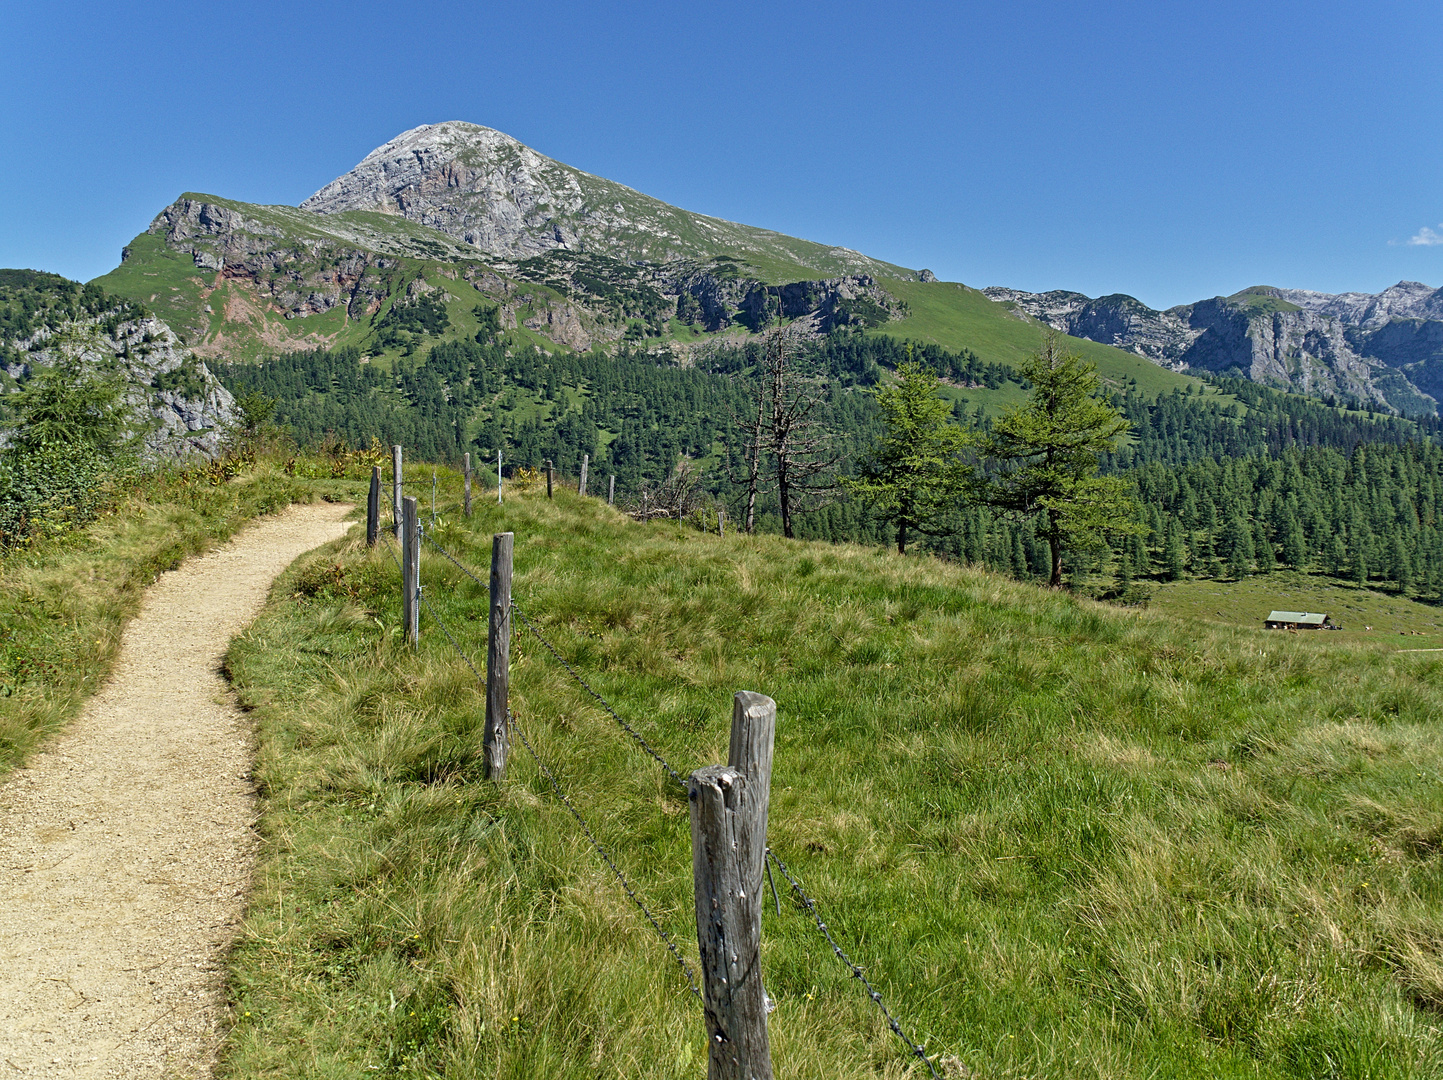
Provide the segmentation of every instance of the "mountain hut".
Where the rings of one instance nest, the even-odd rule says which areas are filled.
[[[1270,613],[1265,623],[1267,629],[1336,629],[1327,614],[1275,610]]]

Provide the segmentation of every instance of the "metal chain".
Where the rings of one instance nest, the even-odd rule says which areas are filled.
[[[604,709],[636,743],[660,764],[677,784],[685,789],[687,784],[680,774],[634,729],[624,720],[617,713],[607,701],[591,687],[579,673],[540,632],[527,616],[513,601],[512,609],[536,638],[540,641],[574,678]]]
[[[817,911],[815,902],[804,890],[799,881],[771,848],[767,846],[766,853],[788,881],[814,919],[818,928],[831,946],[834,953],[850,970],[851,974],[863,984],[869,996],[881,1011],[895,1035],[904,1042],[913,1054],[926,1064],[934,1080],[941,1080],[937,1070],[922,1048],[911,1040],[904,1032],[899,1023],[883,1002],[880,994],[866,977],[861,968],[851,961],[834,939],[830,930]]]
[[[623,873],[596,838],[592,831],[560,786],[555,776],[534,750],[521,726],[517,724],[515,714],[508,713],[512,728],[520,738],[524,747],[551,784],[561,802],[573,816],[591,844],[615,875],[628,895],[641,911],[681,967],[692,992],[700,1000],[702,996],[693,970],[681,953],[671,936],[666,932],[641,899]]]

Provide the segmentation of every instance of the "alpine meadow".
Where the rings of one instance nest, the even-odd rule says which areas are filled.
[[[1406,281],[1376,294],[1263,286],[1158,311],[1129,296],[976,288],[852,251],[684,210],[545,156],[497,130],[454,120],[406,130],[295,207],[185,192],[126,246],[118,266],[87,284],[33,270],[0,270],[0,844],[0,943],[44,977],[0,976],[0,1061],[63,1075],[270,1077],[962,1078],[1428,1080],[1443,1075],[1443,443],[1443,290]],[[187,600],[246,628],[208,659],[164,597],[202,557],[245,571],[256,530],[329,515],[332,530],[285,550],[248,601]],[[136,782],[88,741],[109,724],[198,798],[146,849],[77,795]],[[113,701],[120,681],[159,663],[157,650],[223,672],[234,711],[204,728],[201,683]],[[23,920],[74,887],[77,909],[154,916],[164,948]],[[225,797],[253,820],[221,853],[185,832]],[[203,917],[175,914],[188,896],[232,904]],[[243,756],[245,769],[195,764],[217,746]],[[127,634],[144,619],[171,629],[139,646]],[[85,858],[49,858],[50,844],[86,842]]]

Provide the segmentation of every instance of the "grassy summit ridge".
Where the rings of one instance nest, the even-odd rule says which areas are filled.
[[[1435,1077],[1443,1063],[1433,1012],[1443,1005],[1441,654],[1398,654],[1374,644],[1196,626],[1155,614],[1120,612],[974,570],[870,549],[696,533],[672,523],[633,524],[595,500],[510,489],[504,506],[485,503],[468,523],[447,503],[435,538],[480,572],[494,531],[516,531],[516,601],[590,681],[682,771],[725,759],[732,691],[758,689],[780,703],[769,841],[802,877],[840,938],[917,1039],[984,1077]],[[229,666],[260,724],[266,853],[232,973],[235,1007],[226,1068],[230,1075],[352,1076],[378,1068],[440,1076],[697,1076],[704,1067],[702,1016],[677,969],[517,743],[505,784],[481,780],[481,692],[429,614],[418,655],[400,645],[395,563],[351,538],[293,568],[260,620],[233,645]],[[686,955],[695,954],[686,799],[518,625],[512,703],[529,738]],[[909,1076],[905,1051],[793,902],[765,916],[763,953],[779,1077]],[[485,655],[486,592],[441,557],[423,559],[424,595],[476,661]]]

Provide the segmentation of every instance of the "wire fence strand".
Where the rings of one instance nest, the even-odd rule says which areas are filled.
[[[581,686],[645,752],[658,762],[676,783],[685,790],[686,782],[677,770],[637,731],[621,717],[610,703],[596,691],[578,671],[564,658],[560,652],[540,631],[513,599],[512,610],[526,627]],[[434,548],[473,581],[484,588],[489,589],[489,585],[483,582],[458,559],[430,536],[423,532],[423,538]]]
[[[597,839],[593,831],[561,787],[554,774],[535,751],[513,713],[507,712],[511,730],[515,731],[530,756],[550,783],[557,796],[576,821],[591,845],[611,870],[629,897],[638,908],[680,966],[692,992],[700,1000],[702,996],[692,969],[672,937],[662,926],[637,893],[624,873]],[[442,630],[451,645],[484,689],[485,681],[446,624],[424,598],[423,592],[420,599],[431,618]]]
[[[536,752],[513,714],[508,714],[523,746],[581,829],[589,843],[607,865],[682,969],[692,993],[705,1003],[694,972],[673,939],[640,898],[625,875],[598,840],[590,827],[561,787],[555,775]],[[925,1064],[933,1080],[941,1080],[940,1075],[923,1048],[910,1038],[861,968],[843,951],[817,909],[816,901],[808,895],[797,877],[771,848],[767,846],[766,855],[782,874],[813,919],[835,955],[864,987],[868,996],[883,1015],[889,1027],[915,1057]],[[513,601],[511,608],[523,624],[580,685],[646,753],[659,763],[674,781],[685,790],[686,782],[675,768],[599,694]],[[484,688],[485,681],[452,634],[422,595],[421,603]],[[489,586],[423,529],[421,537],[476,584],[489,590]]]
[[[699,1000],[703,1000],[692,968],[686,960],[670,934],[665,930],[640,898],[623,873],[596,838],[589,826],[568,798],[553,773],[537,754],[527,738],[524,729],[516,723],[514,714],[508,714],[511,718],[511,726],[538,767],[550,782],[557,796],[579,825],[594,849],[607,864],[631,899],[641,911],[657,934],[662,939],[684,973],[692,992]]]
[[[925,1063],[934,1080],[941,1080],[937,1070],[922,1048],[908,1037],[895,1017],[885,1005],[880,994],[867,978],[862,969],[851,960],[838,944],[817,910],[816,903],[805,891],[800,882],[771,848],[767,846],[766,853],[788,881],[814,919],[819,930],[826,939],[836,956],[865,987],[868,995],[882,1013],[894,1034],[905,1043],[913,1055]]]
[[[581,675],[541,633],[524,612],[513,603],[512,608],[526,627],[587,692],[646,753],[656,760],[677,784],[685,790],[686,782],[674,767],[656,750],[652,747],[642,735],[629,725],[601,695],[595,691]]]

